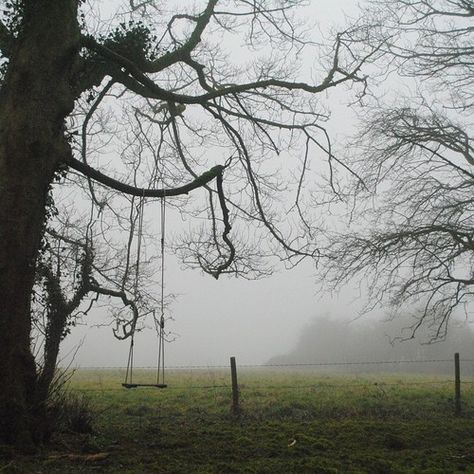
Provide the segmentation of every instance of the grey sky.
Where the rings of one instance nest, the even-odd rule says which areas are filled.
[[[343,292],[334,299],[318,295],[312,265],[308,262],[291,271],[282,271],[265,280],[251,281],[232,278],[222,278],[217,281],[196,271],[182,269],[179,263],[168,254],[166,269],[166,290],[178,296],[169,311],[173,319],[166,329],[178,335],[175,341],[167,345],[167,364],[173,365],[190,364],[217,364],[226,363],[230,355],[235,355],[241,363],[260,363],[277,354],[288,351],[295,344],[304,325],[313,318],[329,312],[351,320],[357,315],[351,303],[352,296],[348,296]],[[82,345],[76,355],[74,364],[82,366],[121,366],[126,363],[128,343],[114,340],[111,327],[92,328],[76,327],[64,343],[63,357],[73,352],[82,340]],[[323,30],[326,24],[343,24],[343,12],[355,13],[357,2],[349,0],[313,0],[306,12],[319,22]],[[150,329],[137,336],[136,365],[153,365],[156,356],[154,331]],[[339,138],[350,126],[350,115],[340,103],[344,96],[344,90],[334,95],[335,119]],[[98,309],[86,320],[88,326],[103,322],[103,310]],[[176,229],[168,228],[168,232],[172,233]],[[156,216],[160,215],[157,207]],[[153,326],[150,318],[149,327]]]

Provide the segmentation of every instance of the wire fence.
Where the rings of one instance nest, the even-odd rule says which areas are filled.
[[[166,387],[166,391],[207,390],[223,390],[232,391],[235,398],[243,391],[269,390],[338,389],[344,388],[365,389],[376,388],[382,391],[386,388],[400,387],[407,388],[435,386],[451,386],[460,387],[461,383],[458,366],[458,371],[454,370],[454,377],[433,378],[417,380],[413,380],[406,377],[392,381],[388,379],[353,381],[341,380],[336,383],[328,380],[316,380],[310,383],[305,379],[305,383],[285,383],[272,381],[272,376],[264,383],[259,379],[249,381],[243,378],[244,383],[237,384],[237,377],[228,377],[229,382],[223,382],[221,379],[213,383],[195,384],[181,384],[179,375]],[[291,369],[330,368],[386,366],[409,366],[418,365],[453,364],[453,359],[414,359],[410,360],[356,361],[321,362],[301,362],[274,364],[240,364],[238,369]],[[182,371],[199,372],[207,371],[211,373],[221,372],[221,378],[227,376],[230,366],[229,364],[195,365],[173,365],[166,368],[170,373]],[[118,384],[114,387],[100,387],[76,388],[82,392],[110,392],[125,391],[123,387]],[[125,371],[128,367],[122,366],[88,366],[79,368],[84,371]],[[146,372],[157,371],[155,366],[139,366],[134,368],[137,379]],[[461,384],[467,388],[474,386],[474,379],[464,379]],[[474,359],[462,359],[462,363],[473,363]],[[144,386],[154,385],[137,383],[135,389]],[[421,371],[418,375],[428,377]],[[459,366],[459,356],[457,362]]]
[[[413,360],[396,360],[374,361],[359,361],[321,362],[302,362],[275,364],[239,364],[239,368],[281,368],[304,367],[320,367],[353,366],[391,365],[416,364],[420,364],[449,363],[453,363],[453,359],[415,359]],[[171,370],[195,370],[218,369],[229,369],[229,364],[214,365],[175,365],[167,366],[166,369]],[[126,370],[127,366],[80,366],[79,370]],[[156,366],[134,366],[134,369],[143,370],[156,370]],[[462,362],[474,362],[474,359],[462,359]]]
[[[326,384],[322,385],[318,384],[298,385],[253,385],[250,387],[240,385],[239,391],[249,389],[254,390],[292,390],[315,389],[326,389],[355,388],[365,389],[374,388],[385,388],[392,387],[411,388],[425,386],[446,386],[454,384],[454,380],[433,381],[426,382],[390,383],[356,383]],[[232,390],[232,384],[227,384],[223,385],[201,385],[197,386],[179,385],[169,385],[166,389],[167,391],[200,390]],[[87,393],[122,392],[126,389],[122,387],[114,387],[100,388],[75,388],[75,392]],[[467,382],[463,381],[461,385],[473,385],[474,382]]]

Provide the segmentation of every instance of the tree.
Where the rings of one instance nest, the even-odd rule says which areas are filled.
[[[469,316],[474,280],[474,255],[472,199],[474,180],[474,148],[472,144],[473,34],[474,2],[467,0],[408,1],[400,0],[374,0],[366,13],[367,24],[365,41],[383,43],[376,65],[381,66],[384,80],[390,80],[394,73],[405,79],[405,90],[415,91],[404,95],[396,88],[396,97],[381,97],[369,104],[362,114],[362,125],[351,152],[356,156],[348,163],[361,179],[351,184],[351,197],[360,200],[350,215],[362,217],[357,223],[353,218],[354,231],[348,235],[334,234],[329,257],[333,268],[329,269],[327,275],[335,285],[362,275],[369,278],[369,308],[388,303],[396,313],[410,312],[413,307],[424,306],[412,327],[411,338],[422,324],[430,328],[432,341],[445,337],[451,317],[456,308],[464,308]]]
[[[197,217],[208,219],[209,225],[199,232],[186,258],[217,278],[221,273],[251,271],[253,266],[246,257],[248,234],[238,241],[236,230],[247,230],[249,222],[254,222],[262,240],[270,236],[278,246],[283,259],[289,262],[318,254],[301,211],[303,183],[310,153],[315,149],[328,152],[327,136],[321,124],[326,115],[316,96],[341,84],[365,83],[360,71],[365,58],[355,60],[348,50],[344,34],[337,35],[312,76],[302,73],[298,79],[298,53],[316,47],[295,14],[302,1],[209,1],[168,15],[155,1],[122,3],[107,28],[96,22],[96,7],[77,0],[17,0],[4,4],[5,15],[0,24],[0,43],[3,71],[0,93],[0,293],[0,377],[4,382],[0,397],[0,441],[25,446],[41,440],[42,432],[35,362],[31,352],[31,297],[54,178],[84,174],[92,190],[104,185],[121,193],[144,198],[183,196],[202,188],[208,200],[193,210]],[[111,115],[120,116],[117,103],[140,119],[138,135],[149,129],[146,141],[136,140],[119,152],[114,167],[100,156],[77,155],[76,139],[89,125],[75,123],[77,107],[85,107],[90,100],[89,117],[112,101]],[[278,227],[278,207],[270,204],[277,191],[290,192],[282,184],[288,176],[278,176],[274,164],[264,165],[268,158],[280,154],[284,157],[302,138],[304,143],[295,181],[296,188],[291,226]],[[252,61],[238,62],[230,44],[227,58],[223,54],[229,35],[239,34]],[[117,154],[123,135],[115,129],[108,152]],[[127,165],[131,163],[137,171],[131,184]]]
[[[73,219],[63,207],[53,221],[59,227],[59,231],[51,227],[53,222],[49,221],[43,237],[43,249],[37,262],[36,271],[36,282],[33,292],[32,312],[34,325],[38,333],[35,343],[35,352],[42,351],[42,356],[36,357],[39,368],[37,379],[36,396],[38,406],[47,409],[51,386],[55,378],[60,344],[76,324],[84,319],[94,306],[100,303],[100,298],[106,297],[109,301],[108,305],[114,316],[115,327],[114,334],[119,339],[125,339],[140,327],[141,317],[151,313],[155,307],[164,310],[165,300],[162,308],[152,287],[152,275],[157,269],[153,258],[144,259],[131,247],[144,245],[144,235],[134,236],[136,225],[143,226],[142,199],[135,212],[133,205],[127,234],[124,221],[122,225],[127,236],[125,243],[120,247],[113,240],[113,236],[109,235],[106,242],[102,241],[104,232],[96,230],[95,215],[91,213],[89,219],[85,219],[84,226],[81,219]],[[110,298],[114,300],[115,304],[110,303]]]

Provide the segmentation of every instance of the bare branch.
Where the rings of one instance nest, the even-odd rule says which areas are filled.
[[[208,4],[202,14],[196,17],[192,17],[186,16],[186,18],[195,22],[195,27],[188,39],[184,44],[172,51],[168,52],[157,60],[148,63],[142,70],[149,73],[158,72],[166,68],[179,61],[185,61],[189,59],[192,52],[200,42],[203,33],[211,19],[218,0],[208,0]],[[168,30],[170,29],[173,22],[178,18],[182,17],[182,15],[176,15],[169,21]]]
[[[222,165],[217,165],[212,168],[191,182],[180,187],[165,189],[167,188],[159,189],[140,188],[126,184],[108,176],[86,164],[79,161],[71,156],[66,164],[84,175],[108,187],[129,195],[141,197],[155,197],[159,198],[164,197],[177,196],[187,194],[195,189],[202,187],[214,179],[222,173],[224,168]]]

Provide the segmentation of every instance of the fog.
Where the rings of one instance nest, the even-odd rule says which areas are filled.
[[[196,271],[181,270],[175,261],[172,270],[169,262],[167,269],[167,288],[171,288],[177,296],[170,308],[170,315],[174,319],[167,324],[167,330],[175,334],[176,340],[166,344],[166,365],[204,365],[227,364],[230,356],[235,356],[241,364],[265,363],[272,356],[290,351],[298,341],[302,327],[318,314],[337,309],[342,314],[348,314],[349,308],[344,305],[343,300],[322,299],[317,292],[312,266],[304,265],[291,271],[283,271],[267,279],[252,281],[229,278],[215,280]],[[111,326],[97,327],[93,325],[104,323],[104,311],[97,311],[87,319],[87,326],[78,326],[63,344],[63,364],[68,363],[75,352],[73,366],[125,366],[128,353],[128,341],[118,341],[114,339]],[[157,355],[156,350],[157,339],[150,318],[148,328],[136,336],[135,361],[137,366],[153,366]],[[76,354],[75,348],[81,345]]]
[[[275,365],[299,364],[303,363],[321,364],[311,368],[327,372],[405,372],[428,373],[453,373],[454,352],[459,352],[461,358],[467,362],[463,366],[463,373],[474,374],[474,368],[472,362],[474,358],[474,333],[472,325],[464,321],[454,321],[445,339],[432,342],[432,332],[429,327],[421,326],[412,339],[413,331],[410,327],[415,320],[406,317],[393,320],[384,320],[383,315],[379,314],[373,320],[357,320],[349,322],[326,315],[316,318],[302,329],[297,342],[289,352],[271,358],[267,363]]]
[[[364,299],[355,302],[356,291],[350,288],[343,289],[336,295],[321,295],[318,291],[319,283],[315,277],[312,263],[306,262],[291,271],[281,270],[269,278],[256,281],[232,278],[222,278],[217,281],[211,277],[182,267],[173,255],[166,254],[166,291],[176,296],[166,314],[173,319],[167,323],[170,342],[166,344],[166,366],[227,364],[230,356],[235,356],[241,364],[263,364],[279,354],[289,354],[278,359],[304,362],[321,360],[323,354],[309,350],[318,343],[318,319],[328,314],[338,320],[349,322],[357,318]],[[114,339],[112,330],[113,322],[107,319],[106,308],[93,309],[81,326],[77,326],[63,343],[61,364],[85,367],[126,366],[128,342]],[[320,0],[310,3],[305,13],[314,16],[324,29],[344,23],[345,12],[354,15],[357,10],[357,2],[341,0]],[[354,125],[353,117],[344,105],[347,98],[342,90],[332,93],[332,118],[327,127],[333,134],[333,138],[342,146],[342,138]],[[157,338],[150,319],[147,327],[136,336],[135,366],[153,366],[157,356]],[[326,343],[336,349],[325,353],[324,360],[340,360],[341,354],[336,351],[339,343],[337,339]],[[180,232],[180,222],[172,220],[168,233]],[[348,353],[344,357],[356,356]]]
[[[287,352],[297,343],[302,327],[317,315],[330,311],[346,315],[353,296],[351,290],[346,294],[342,293],[335,299],[317,294],[317,285],[312,264],[308,262],[291,271],[279,271],[271,277],[257,282],[232,278],[221,278],[217,282],[211,277],[194,270],[184,269],[174,256],[166,254],[166,292],[176,295],[165,316],[173,318],[167,325],[171,341],[166,346],[166,365],[210,365],[227,363],[230,356],[236,356],[242,364],[264,363],[274,355]],[[94,309],[72,332],[63,343],[61,354],[62,365],[85,366],[124,366],[127,360],[128,342],[114,339],[112,329],[112,321],[107,319],[106,307]],[[302,14],[318,23],[323,32],[344,23],[345,13],[354,13],[357,9],[357,2],[342,0],[320,0],[310,3]],[[150,317],[149,327],[136,336],[135,365],[151,366],[155,363],[157,338]],[[335,93],[332,105],[334,116],[328,127],[339,132],[349,129],[351,120],[343,103],[347,100],[344,90]],[[101,2],[101,9],[105,22],[115,7],[114,2]],[[182,224],[177,220],[169,225],[167,231],[168,235],[182,231]],[[315,65],[314,58],[308,58],[308,68]],[[349,317],[353,318],[356,314],[352,311]]]

